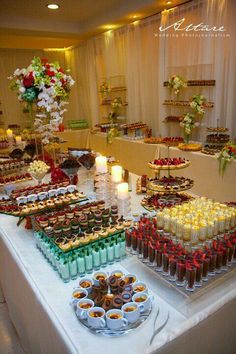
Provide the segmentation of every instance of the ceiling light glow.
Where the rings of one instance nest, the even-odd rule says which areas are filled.
[[[168,5],[171,5],[172,3],[172,1],[166,1],[167,6]]]
[[[59,5],[57,4],[48,4],[47,7],[52,10],[55,10],[59,8]]]

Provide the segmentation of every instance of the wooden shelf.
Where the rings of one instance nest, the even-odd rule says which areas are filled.
[[[190,87],[211,87],[215,86],[216,81],[214,80],[188,80],[187,82],[187,86]],[[163,84],[164,87],[168,87],[169,86],[169,82],[167,81],[166,80]]]
[[[169,100],[165,100],[163,104],[163,105],[177,107],[183,107],[183,108],[191,106],[190,105],[190,101],[179,101]],[[214,107],[214,103],[212,102],[207,102],[203,105],[205,109],[206,108],[212,108]]]
[[[111,104],[111,102],[105,102],[100,104],[102,106],[110,106]],[[129,104],[126,102],[122,104],[122,106],[126,106]]]
[[[128,88],[124,87],[120,86],[122,87],[113,87],[111,88],[111,92],[126,91],[127,89]]]

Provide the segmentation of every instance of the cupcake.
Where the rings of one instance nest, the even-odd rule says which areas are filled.
[[[53,230],[55,237],[59,237],[62,233],[62,227],[61,223],[57,222],[53,227]]]
[[[86,204],[82,207],[83,213],[88,214],[90,211],[90,207],[88,203]]]
[[[39,217],[37,220],[42,228],[46,228],[49,224],[48,219],[47,217]]]
[[[104,209],[102,213],[102,219],[107,219],[108,217],[108,220],[110,216],[110,212],[109,208],[105,209]]]
[[[62,225],[63,232],[66,233],[70,232],[71,228],[70,222],[68,219],[64,221]]]
[[[105,201],[99,201],[98,204],[98,208],[101,210],[105,209]]]
[[[55,214],[53,214],[49,216],[48,219],[50,224],[53,225],[57,222],[57,218]]]
[[[48,237],[53,237],[54,233],[54,231],[53,227],[49,226],[47,226],[47,228],[46,226],[44,230]]]
[[[73,219],[74,215],[74,213],[72,209],[69,209],[66,213],[66,218],[71,219]]]
[[[94,212],[95,220],[102,220],[102,211],[98,210],[97,210]]]
[[[118,206],[116,205],[112,205],[111,208],[111,215],[118,215]]]
[[[88,226],[88,220],[87,215],[81,215],[79,218],[79,224],[81,228],[86,229]]]
[[[64,212],[62,211],[57,213],[57,217],[59,222],[64,222],[65,221],[65,217],[66,217]]]
[[[95,218],[95,226],[102,226],[102,220],[96,220]]]
[[[92,203],[90,207],[91,212],[95,212],[98,208],[98,207],[96,203]]]
[[[73,220],[72,218],[71,225],[71,229],[74,230],[78,230],[79,228],[79,218],[74,218]]]
[[[76,207],[72,210],[74,211],[74,215],[77,217],[78,217],[82,214],[82,210],[80,208]]]

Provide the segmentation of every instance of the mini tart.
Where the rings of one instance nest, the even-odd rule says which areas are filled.
[[[34,203],[32,203],[31,205],[31,209],[30,207],[31,211],[37,211],[38,210],[38,206]]]
[[[54,201],[55,205],[61,205],[62,203],[61,199],[57,198],[55,198]]]
[[[99,239],[100,233],[93,233],[92,235],[91,233],[90,240],[91,241],[95,241]]]
[[[125,220],[123,224],[125,228],[129,228],[131,226],[132,222],[129,220]]]
[[[81,243],[79,238],[76,237],[76,238],[71,241],[71,245],[74,247],[78,247]]]
[[[70,199],[73,200],[77,200],[79,198],[74,194],[73,193],[70,195]]]
[[[124,227],[123,223],[119,223],[116,227],[117,230],[123,230],[124,228]]]
[[[101,230],[103,231],[99,232],[99,236],[102,238],[104,238],[108,236],[109,234],[107,230]]]
[[[21,211],[22,214],[26,214],[30,212],[30,208],[29,210],[28,206],[23,206],[21,210]]]
[[[70,249],[71,247],[71,246],[70,242],[63,242],[58,245],[60,249],[63,249],[61,250],[66,251]]]
[[[85,195],[82,193],[80,193],[76,192],[75,194],[76,198],[83,199],[85,198]]]
[[[108,229],[109,234],[112,234],[116,232],[117,230],[115,226],[110,226],[109,231]]]
[[[80,240],[80,244],[83,245],[88,244],[90,242],[90,238],[87,236],[83,236],[85,237],[81,237]]]
[[[46,206],[44,202],[39,202],[37,206],[39,210],[43,210]]]
[[[46,203],[47,207],[52,208],[54,207],[54,203],[50,200],[49,199]]]
[[[63,243],[64,241],[63,237],[59,237],[55,239],[55,244],[58,245]]]

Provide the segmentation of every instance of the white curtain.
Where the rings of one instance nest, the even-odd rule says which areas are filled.
[[[236,132],[234,96],[235,92],[235,47],[234,43],[235,31],[233,20],[236,4],[234,0],[195,0],[175,8],[171,11],[165,11],[142,21],[138,21],[121,29],[106,33],[89,40],[89,46],[84,45],[79,48],[87,58],[95,56],[93,63],[90,78],[86,78],[86,82],[91,82],[92,78],[97,80],[97,92],[94,85],[93,90],[95,99],[88,98],[85,90],[82,94],[83,99],[99,108],[98,87],[102,80],[111,76],[124,75],[127,88],[127,118],[129,122],[142,121],[147,123],[153,130],[153,134],[182,134],[179,125],[175,123],[167,124],[163,123],[165,117],[169,115],[182,115],[187,110],[182,108],[168,108],[162,104],[165,99],[171,98],[169,90],[163,86],[163,82],[167,80],[173,74],[181,75],[188,80],[216,80],[216,87],[188,87],[179,99],[187,100],[195,94],[203,94],[210,101],[214,102],[214,109],[207,109],[203,122],[203,127],[196,129],[195,137],[204,141],[205,126],[214,125],[227,126],[230,130],[231,136],[235,138]],[[211,26],[219,27],[224,26],[230,36],[226,37],[193,37],[188,32],[188,36],[168,37],[159,37],[159,25],[169,25],[185,17],[185,25],[192,23],[197,24],[202,22]],[[100,112],[93,107],[93,113],[91,117],[92,124],[97,123],[101,117],[99,117]],[[82,61],[77,64],[80,68],[81,73],[89,73],[85,66]]]
[[[207,126],[212,124],[229,127],[232,138],[236,136],[236,107],[234,100],[236,85],[235,25],[236,5],[236,0],[194,0],[173,9],[132,24],[115,31],[110,31],[85,41],[77,48],[61,53],[43,53],[39,51],[18,51],[0,50],[0,76],[4,79],[0,81],[0,99],[5,110],[6,122],[18,122],[24,118],[21,112],[21,108],[14,93],[9,92],[7,78],[16,68],[26,66],[34,55],[50,56],[54,61],[58,55],[66,67],[71,67],[71,72],[77,84],[72,88],[68,111],[65,115],[66,119],[87,119],[92,126],[102,120],[109,111],[109,107],[101,106],[101,98],[99,94],[99,86],[105,77],[119,81],[122,77],[123,83],[127,88],[126,96],[128,105],[123,111],[129,122],[142,121],[148,124],[152,128],[155,135],[164,134],[180,135],[181,131],[179,125],[175,123],[162,123],[167,115],[182,115],[186,110],[182,108],[168,108],[163,105],[164,100],[171,97],[168,89],[162,85],[173,74],[181,75],[188,80],[216,79],[216,87],[187,87],[179,99],[188,100],[192,95],[201,93],[210,101],[214,102],[214,109],[207,109],[203,122]],[[169,25],[185,17],[185,24],[197,24],[202,22],[211,26],[219,27],[224,26],[229,37],[191,37],[189,32],[187,37],[159,37],[159,25]],[[195,138],[204,140],[205,127],[195,131]],[[169,35],[174,32],[168,31]]]

